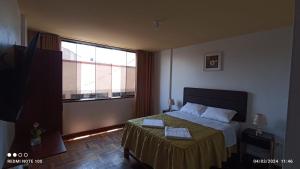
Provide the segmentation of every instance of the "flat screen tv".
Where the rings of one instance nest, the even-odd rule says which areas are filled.
[[[38,32],[33,38],[28,46],[24,51],[21,56],[8,56],[11,57],[20,57],[20,64],[16,64],[15,66],[6,66],[4,58],[5,53],[3,51],[0,59],[1,64],[0,69],[0,79],[1,77],[0,86],[0,120],[12,122],[16,122],[19,117],[23,107],[25,98],[26,98],[28,85],[30,80],[31,69],[33,60],[34,60],[35,52],[39,38],[40,34]]]

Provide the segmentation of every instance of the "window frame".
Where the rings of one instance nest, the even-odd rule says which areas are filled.
[[[95,43],[91,42],[84,41],[71,39],[65,38],[61,38],[61,42],[63,41],[65,42],[76,43],[84,45],[88,45],[96,47],[104,48],[109,49],[113,49],[122,51],[129,52],[137,53],[137,50],[128,49],[124,48],[111,46],[100,44]]]
[[[103,48],[108,49],[117,50],[127,52],[135,53],[136,55],[137,56],[137,50],[135,50],[123,48],[111,46],[100,44],[89,42],[78,40],[71,39],[67,38],[60,38],[61,42],[66,42],[78,44],[87,45],[95,47]],[[133,98],[135,97],[135,93],[134,95],[117,96],[113,97],[103,98],[89,98],[71,99],[66,99],[62,98],[63,103],[81,102],[99,101],[102,100],[109,100],[122,99]],[[137,57],[136,58],[136,63],[137,61]],[[77,59],[76,62],[78,62]],[[74,61],[69,61],[72,62]],[[95,65],[97,64],[96,62]],[[131,67],[133,66],[128,66]],[[79,62],[81,62],[80,60]],[[62,49],[62,46],[61,47]],[[137,67],[137,64],[136,65]],[[62,94],[63,96],[63,93]]]

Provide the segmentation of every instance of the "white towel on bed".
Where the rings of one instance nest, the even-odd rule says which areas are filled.
[[[170,116],[182,119],[198,124],[200,124],[207,127],[213,128],[222,132],[224,136],[225,141],[225,145],[226,147],[230,147],[236,144],[237,142],[237,133],[239,129],[240,125],[238,122],[234,121],[233,121],[229,123],[225,123],[217,121],[199,117],[194,116],[190,114],[185,113],[180,111],[174,111],[172,112],[167,112],[166,114]]]

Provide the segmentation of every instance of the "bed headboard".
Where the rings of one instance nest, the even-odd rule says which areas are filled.
[[[240,91],[220,90],[212,89],[194,88],[190,88],[186,87],[185,89],[184,87],[183,101],[183,105],[187,102],[202,104],[208,106],[234,110],[238,112],[233,118],[234,121],[244,122],[246,121],[247,109],[247,92]]]

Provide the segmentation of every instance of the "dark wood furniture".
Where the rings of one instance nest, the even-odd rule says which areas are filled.
[[[238,112],[233,118],[234,121],[246,122],[247,108],[247,92],[239,91],[222,90],[214,89],[192,88],[186,87],[185,89],[184,87],[183,105],[187,102],[202,104],[208,106],[234,110]]]
[[[28,157],[41,159],[67,151],[66,150],[61,136],[62,130],[62,52],[60,51],[37,49],[32,62],[30,73],[30,77],[26,94],[19,118],[15,124],[15,137],[12,145],[9,151],[11,153],[17,152],[28,153]],[[35,122],[38,122],[42,128],[46,131],[42,136],[42,144],[34,147],[30,147],[30,140],[31,136],[30,132]],[[16,64],[22,64],[22,54],[26,48],[19,46],[15,46],[15,60]]]
[[[38,122],[42,128],[48,131],[58,131],[62,134],[62,52],[60,51],[47,50],[41,49],[37,49],[32,62],[30,74],[30,78],[28,82],[28,88],[23,107],[20,117],[16,122],[15,129],[15,137],[25,137],[30,135],[30,131],[34,122]],[[20,54],[25,51],[25,47],[17,46],[15,48],[15,59],[17,64],[23,64],[19,62],[23,59],[19,58],[23,55]]]
[[[268,150],[269,150],[270,154],[271,155],[267,158],[273,159],[274,157],[275,142],[275,138],[274,135],[266,132],[264,132],[260,135],[256,135],[256,131],[255,129],[247,128],[242,133],[240,144],[240,159],[242,160],[244,154],[245,154],[247,147],[247,145],[251,145]]]

